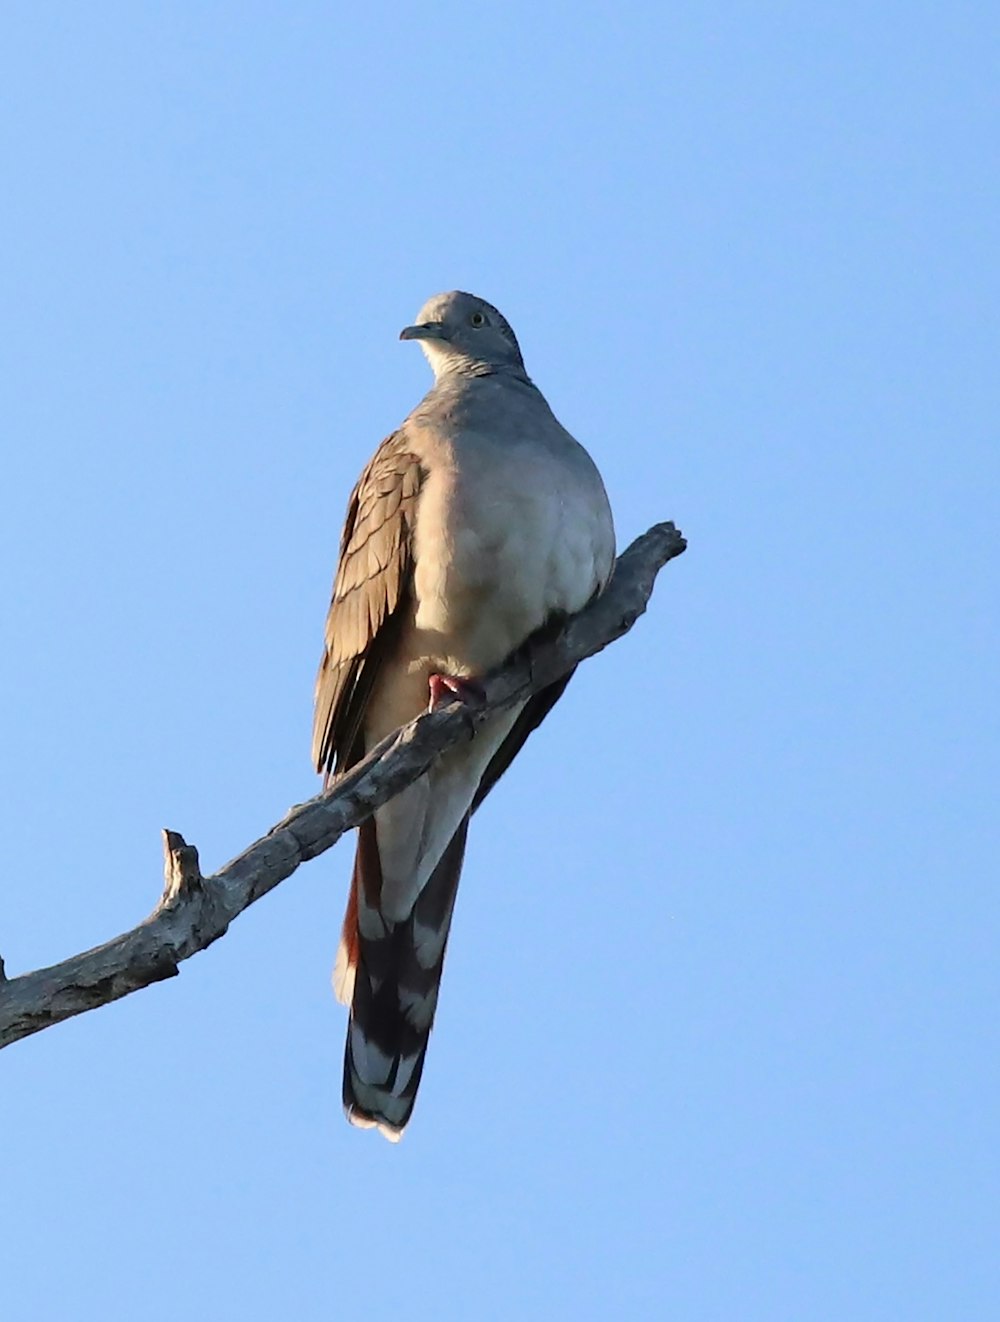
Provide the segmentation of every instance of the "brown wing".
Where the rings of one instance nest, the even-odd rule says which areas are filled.
[[[349,501],[325,634],[325,646],[316,681],[313,750],[315,767],[327,777],[350,766],[362,756],[361,730],[366,705],[381,663],[391,646],[412,591],[413,558],[412,539],[417,500],[424,474],[419,461],[407,445],[404,432],[396,432],[381,444],[359,479]]]

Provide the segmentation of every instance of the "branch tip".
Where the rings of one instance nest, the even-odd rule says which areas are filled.
[[[180,833],[165,829],[162,832],[164,855],[164,875],[165,883],[161,906],[201,887],[202,879],[197,848],[192,845],[188,845]]]

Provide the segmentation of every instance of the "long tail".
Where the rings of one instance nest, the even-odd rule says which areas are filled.
[[[348,1120],[363,1128],[377,1127],[390,1141],[398,1141],[411,1115],[422,1072],[436,1006],[446,946],[464,854],[469,815],[465,815],[406,920],[394,923],[384,919],[378,907],[382,881],[374,821],[370,819],[360,827],[350,897],[333,981],[339,998],[352,1006],[345,1048],[343,1099]]]

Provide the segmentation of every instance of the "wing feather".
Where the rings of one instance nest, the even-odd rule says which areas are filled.
[[[366,707],[380,664],[390,649],[413,586],[413,535],[417,501],[425,473],[402,432],[396,432],[383,442],[363,472],[349,500],[325,634],[325,643],[316,683],[312,757],[318,771],[328,776],[348,767],[363,754],[360,737]]]

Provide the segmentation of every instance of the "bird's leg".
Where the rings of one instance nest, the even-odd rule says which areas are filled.
[[[432,711],[441,706],[457,700],[469,706],[479,707],[484,704],[486,696],[484,687],[481,682],[460,677],[434,673],[429,676],[429,701],[428,710]]]

